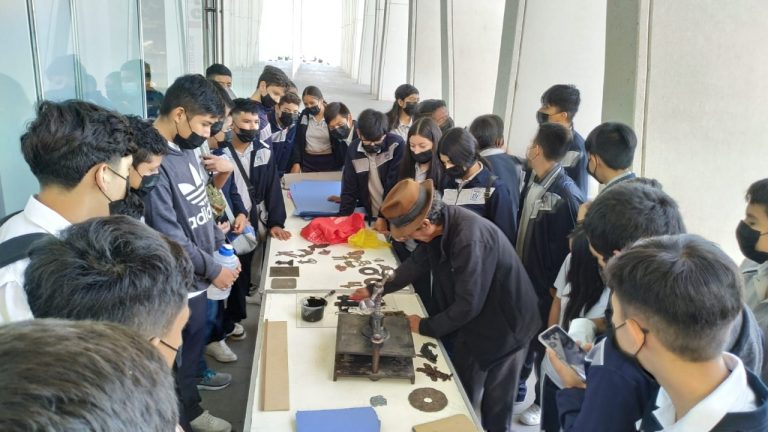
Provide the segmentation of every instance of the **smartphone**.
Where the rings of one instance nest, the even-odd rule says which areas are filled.
[[[585,364],[586,353],[567,333],[563,328],[558,325],[554,325],[543,332],[538,336],[539,341],[547,348],[552,349],[560,360],[569,365],[582,379],[586,379]]]

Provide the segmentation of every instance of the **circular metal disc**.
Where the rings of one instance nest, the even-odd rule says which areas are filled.
[[[378,269],[371,267],[363,267],[359,269],[359,273],[363,275],[370,276],[379,275],[380,273]]]
[[[436,412],[441,410],[447,406],[447,398],[444,393],[433,388],[420,388],[411,392],[408,398],[411,405],[415,408],[425,412]]]

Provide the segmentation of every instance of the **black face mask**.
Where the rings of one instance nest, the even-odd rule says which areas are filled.
[[[431,161],[433,157],[433,152],[431,149],[419,153],[415,153],[411,152],[412,157],[414,161],[420,164],[423,164]]]
[[[276,104],[276,101],[268,94],[270,93],[267,93],[261,97],[261,102],[263,106],[269,109],[273,108]]]
[[[254,141],[259,133],[259,129],[245,130],[241,129],[240,132],[236,132],[236,135],[241,142],[246,143],[250,143]]]
[[[406,103],[402,110],[409,116],[413,116],[416,110],[417,103],[409,102],[410,103]]]
[[[294,113],[288,112],[283,112],[282,114],[281,112],[279,119],[280,123],[284,128],[287,127],[291,126],[295,121],[297,117]]]
[[[371,154],[376,154],[381,152],[383,145],[380,143],[376,144],[369,144],[371,145],[366,144],[362,144],[362,146],[365,152]]]
[[[762,264],[768,261],[768,253],[756,250],[756,246],[761,236],[768,235],[768,233],[762,233],[752,228],[743,221],[740,221],[736,231],[736,235],[739,246],[742,253],[745,257],[759,264]]]
[[[135,190],[131,189],[132,193],[139,196],[141,198],[143,198],[153,190],[157,184],[160,178],[159,174],[154,174],[150,175],[141,176],[142,178],[139,188]]]
[[[454,127],[454,122],[452,118],[448,117],[445,121],[440,127],[442,133],[445,134],[446,132]]]
[[[226,132],[225,131],[224,142],[231,142],[233,137],[233,132],[231,129]]]
[[[537,110],[536,115],[536,119],[538,124],[540,125],[549,121],[549,114],[544,113]]]
[[[193,150],[200,147],[206,140],[206,138],[195,133],[191,128],[188,118],[187,119],[188,126],[190,130],[190,135],[185,138],[181,136],[178,132],[178,126],[177,128],[177,132],[172,141],[182,149],[189,150]]]
[[[466,174],[468,170],[461,166],[455,165],[451,167],[446,169],[445,168],[445,173],[450,177],[456,179],[462,179]]]
[[[128,193],[125,199],[110,203],[110,215],[122,215],[131,217],[135,219],[140,219],[144,214],[145,206],[140,190],[135,191],[132,189]]]
[[[220,120],[213,124],[210,129],[210,135],[213,136],[218,135],[216,134],[220,133],[223,128],[223,121]]]
[[[308,111],[311,115],[315,116],[319,114],[321,110],[321,109],[319,105],[315,105],[317,106],[310,107],[309,106]]]
[[[107,199],[109,202],[109,211],[110,215],[117,215],[126,214],[124,211],[127,206],[126,202],[130,194],[130,183],[128,177],[125,177],[116,172],[115,170],[108,166],[107,168],[111,171],[117,176],[125,181],[125,187],[126,189],[124,197],[122,199],[114,200],[109,197],[101,188],[99,188],[102,193]]]
[[[339,140],[345,140],[349,135],[351,130],[349,126],[345,125],[343,125],[336,128],[331,131],[331,135],[335,138]]]

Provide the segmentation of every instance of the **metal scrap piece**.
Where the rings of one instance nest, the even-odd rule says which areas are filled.
[[[445,394],[437,389],[424,387],[426,388],[420,388],[413,391],[409,394],[408,399],[411,405],[418,410],[425,412],[436,412],[441,410],[446,407],[448,402]]]
[[[327,249],[323,249],[318,252],[318,254],[323,255],[328,255],[332,252],[331,251]]]
[[[308,249],[313,250],[313,251],[317,249],[324,249],[329,247],[331,245],[329,244],[313,244],[309,246],[308,245]]]
[[[308,249],[301,249],[298,251],[304,254],[304,256],[308,256],[313,254],[314,252],[314,250]]]
[[[340,285],[340,288],[354,288],[361,287],[363,286],[361,282],[359,282],[351,281],[344,285]]]
[[[372,267],[363,267],[359,269],[359,273],[366,276],[374,276],[379,275],[381,274],[379,270]]]
[[[281,265],[292,266],[294,265],[294,261],[292,258],[291,260],[283,261],[276,261],[275,264],[277,265]]]
[[[433,366],[428,363],[423,363],[423,367],[415,369],[418,372],[422,372],[430,378],[435,382],[439,379],[443,381],[449,381],[453,376],[453,374],[447,374],[441,371],[435,366]]]
[[[346,270],[348,268],[345,266],[341,265],[337,265],[335,266],[336,270],[341,272]]]
[[[374,407],[382,406],[386,406],[387,404],[387,400],[384,396],[380,395],[378,395],[370,398],[370,405]]]
[[[299,272],[300,267],[294,266],[289,267],[270,267],[269,277],[300,277],[300,270]]]
[[[395,271],[395,269],[393,267],[381,264],[376,264],[380,267],[382,275],[385,271]]]
[[[437,344],[430,342],[426,342],[421,346],[420,350],[420,354],[417,354],[417,357],[421,357],[425,359],[434,364],[438,363],[437,362],[438,354],[432,351],[432,348],[437,349]]]
[[[305,260],[299,260],[298,263],[301,264],[316,264],[317,262],[316,260],[312,258],[309,258]]]
[[[346,255],[355,256],[359,256],[365,254],[365,251],[363,250],[353,250],[355,251],[351,251]]]

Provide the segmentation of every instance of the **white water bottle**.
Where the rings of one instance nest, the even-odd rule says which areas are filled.
[[[229,244],[224,244],[213,255],[216,262],[224,267],[232,269],[236,269],[239,264],[239,260],[234,251],[233,247]],[[210,284],[207,290],[207,297],[211,300],[223,300],[229,297],[232,287],[230,286],[224,290],[220,289],[213,284]]]

